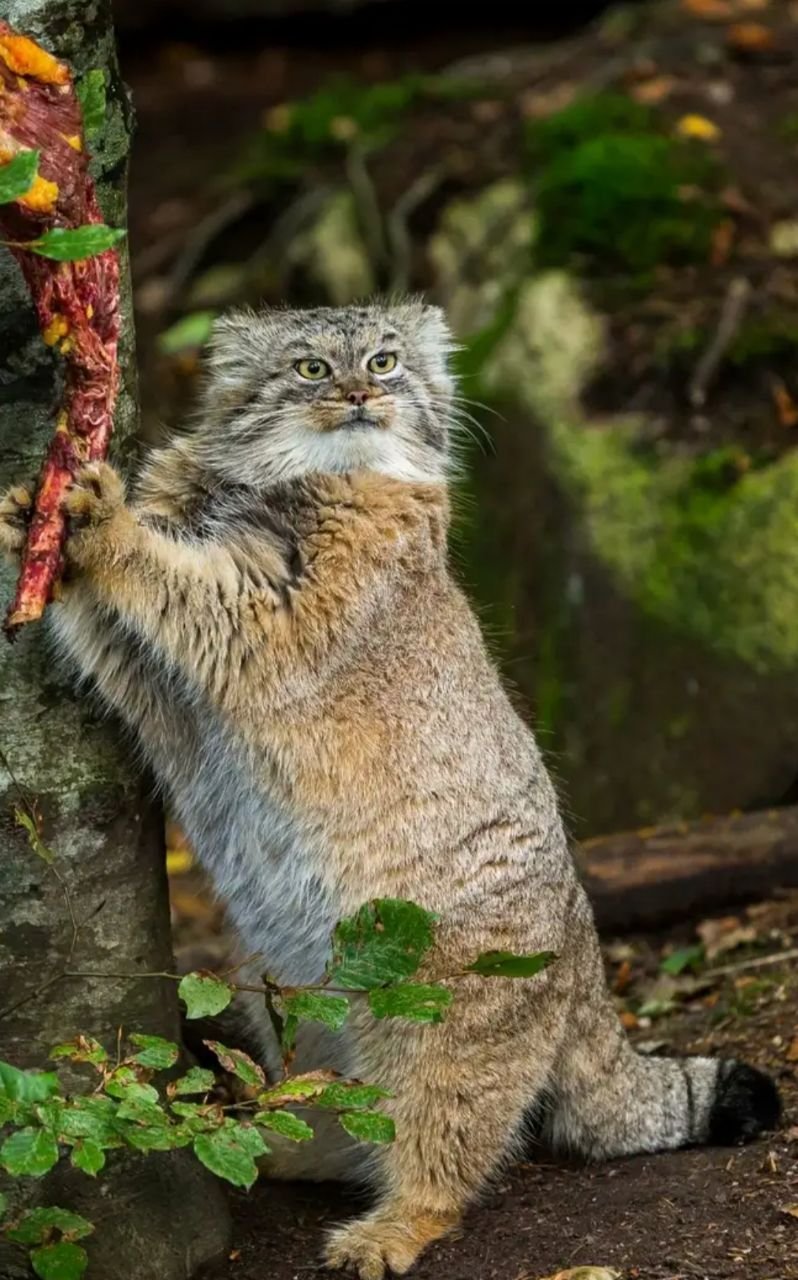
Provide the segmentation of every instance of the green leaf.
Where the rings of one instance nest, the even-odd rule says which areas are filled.
[[[293,1141],[300,1142],[309,1140],[314,1137],[314,1130],[307,1122],[287,1111],[279,1111],[275,1112],[259,1112],[253,1118],[254,1123],[272,1130]]]
[[[130,1146],[140,1151],[171,1150],[186,1146],[192,1142],[194,1135],[187,1127],[175,1125],[167,1126],[157,1124],[152,1126],[144,1126],[132,1125],[125,1131],[125,1137]]]
[[[163,354],[170,355],[201,347],[206,343],[212,331],[215,313],[207,309],[187,314],[166,330],[160,334],[157,340],[159,349]]]
[[[38,163],[40,156],[40,152],[36,150],[19,151],[10,161],[0,165],[0,204],[9,203],[28,193],[37,175]]]
[[[660,972],[673,976],[678,976],[687,969],[699,969],[705,958],[705,950],[703,944],[700,943],[674,951],[660,963]]]
[[[229,985],[209,972],[197,971],[184,975],[178,987],[178,995],[186,1004],[187,1018],[191,1019],[216,1015],[229,1005],[233,997],[233,992]]]
[[[339,1115],[339,1122],[346,1132],[360,1141],[364,1141],[376,1143],[389,1143],[395,1140],[395,1125],[393,1119],[379,1112],[353,1112]]]
[[[48,1055],[50,1059],[58,1059],[67,1057],[76,1062],[85,1062],[100,1066],[108,1061],[108,1053],[100,1043],[91,1037],[79,1035],[71,1041],[59,1044],[53,1047]]]
[[[78,1097],[71,1100],[62,1110],[52,1126],[56,1129],[59,1137],[68,1141],[82,1139],[88,1139],[100,1147],[109,1148],[121,1146],[121,1142],[116,1129],[117,1104],[110,1098],[95,1095]]]
[[[355,1109],[353,1108],[370,1108],[380,1101],[393,1096],[390,1092],[378,1086],[365,1084],[341,1082],[328,1086],[315,1100],[315,1105],[323,1107]]]
[[[141,1082],[132,1068],[123,1064],[115,1070],[105,1083],[104,1087],[107,1095],[124,1100],[134,1100],[156,1104],[160,1101],[157,1089],[151,1085]]]
[[[504,951],[489,951],[482,954],[465,971],[477,973],[483,976],[517,978],[530,978],[543,970],[557,959],[556,952],[546,951],[525,955]]]
[[[17,1117],[20,1108],[18,1104],[4,1094],[0,1093],[0,1127],[13,1119]]]
[[[300,992],[284,999],[283,1004],[286,1020],[293,1019],[297,1021],[317,1021],[334,1030],[340,1029],[346,1021],[350,1010],[349,1000],[343,996],[324,995],[311,992]]]
[[[7,1198],[3,1193],[0,1193],[0,1216],[4,1216],[7,1210],[8,1203]]]
[[[5,1141],[0,1149],[0,1165],[13,1176],[24,1175],[39,1177],[48,1172],[59,1159],[58,1147],[54,1136],[47,1130],[29,1127],[13,1132]]]
[[[4,1095],[11,1099],[27,1103],[34,1103],[44,1101],[58,1093],[60,1085],[58,1077],[54,1072],[45,1073],[32,1071],[24,1071],[0,1060],[0,1095]]]
[[[15,822],[26,830],[29,845],[35,854],[49,865],[54,865],[55,857],[42,839],[33,815],[15,806],[14,813]]]
[[[101,129],[105,121],[106,109],[106,77],[104,69],[99,68],[89,70],[76,83],[76,92],[81,108],[84,134],[87,138],[91,137]]]
[[[158,1070],[167,1069],[175,1064],[179,1055],[179,1049],[176,1044],[160,1037],[135,1033],[130,1035],[129,1039],[135,1045],[140,1047],[141,1051],[133,1056],[133,1061],[142,1066]]]
[[[24,1214],[17,1225],[6,1230],[7,1237],[14,1242],[25,1245],[33,1245],[45,1241],[53,1230],[57,1230],[63,1235],[73,1239],[80,1239],[94,1232],[94,1225],[78,1214],[58,1207],[53,1206],[37,1208]]]
[[[354,989],[369,990],[411,977],[415,974],[425,953],[432,946],[435,915],[412,903],[393,899],[379,899],[365,905],[353,916],[339,922],[333,934],[333,956],[327,967],[329,978],[337,985]]]
[[[123,228],[111,228],[99,222],[72,229],[66,228],[51,228],[35,241],[28,242],[25,247],[40,256],[57,261],[76,261],[97,255],[112,248],[127,235]]]
[[[105,1154],[100,1145],[91,1139],[87,1138],[77,1140],[72,1150],[70,1158],[71,1164],[93,1178],[105,1166]]]
[[[453,993],[444,987],[420,984],[399,984],[386,988],[377,988],[369,993],[368,1003],[376,1018],[401,1017],[423,1023],[438,1023],[442,1021],[445,1011],[452,1002]]]
[[[282,1105],[292,1101],[311,1098],[323,1092],[329,1085],[333,1079],[333,1073],[327,1072],[313,1072],[302,1075],[285,1079],[268,1090],[258,1095],[258,1103],[264,1106],[273,1105]]]
[[[129,1097],[120,1103],[117,1113],[117,1120],[144,1124],[148,1126],[159,1125],[165,1125],[169,1123],[169,1117],[160,1105],[135,1096]]]
[[[250,1056],[238,1049],[229,1048],[217,1041],[206,1040],[202,1041],[216,1056],[225,1070],[243,1080],[245,1084],[255,1088],[265,1085],[265,1076],[263,1070]]]
[[[202,1134],[195,1137],[193,1144],[193,1150],[198,1159],[213,1173],[234,1185],[249,1189],[255,1182],[258,1171],[252,1155],[246,1145],[247,1140],[241,1141],[236,1133],[228,1128],[221,1128],[210,1134]]]
[[[259,1129],[250,1123],[243,1123],[233,1120],[226,1120],[225,1125],[225,1130],[233,1133],[237,1142],[252,1156],[256,1158],[269,1153],[270,1149],[266,1143]]]
[[[58,1243],[44,1246],[31,1253],[31,1264],[36,1275],[42,1280],[80,1280],[86,1270],[88,1263],[88,1257],[85,1250],[80,1246],[68,1241],[62,1241]]]
[[[214,1072],[208,1069],[193,1067],[184,1075],[167,1086],[167,1093],[171,1097],[194,1094],[206,1093],[213,1089],[216,1079]]]

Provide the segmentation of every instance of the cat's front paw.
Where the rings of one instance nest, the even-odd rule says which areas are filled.
[[[25,542],[27,527],[33,505],[33,493],[26,486],[16,485],[7,491],[0,500],[0,551],[12,559],[17,560]]]
[[[76,527],[100,524],[112,518],[124,507],[126,497],[124,483],[113,467],[103,462],[93,462],[84,465],[77,474],[74,485],[68,492],[64,501],[64,509],[71,517]]]
[[[324,1255],[326,1265],[333,1269],[346,1269],[362,1280],[382,1280],[388,1272],[401,1276],[408,1272],[426,1246],[447,1233],[455,1224],[455,1219],[445,1215],[396,1215],[378,1209],[373,1213],[333,1230],[328,1237]]]
[[[96,462],[84,465],[76,477],[75,483],[64,499],[64,511],[70,516],[70,534],[66,546],[66,554],[68,562],[79,567],[87,566],[100,555],[107,555],[111,549],[107,544],[113,540],[115,532],[122,532],[120,525],[130,517],[125,504],[125,490],[123,482],[114,469],[106,463]]]

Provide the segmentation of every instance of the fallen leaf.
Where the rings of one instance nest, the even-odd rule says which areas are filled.
[[[571,1269],[562,1270],[552,1276],[543,1278],[543,1280],[621,1280],[621,1273],[616,1270],[603,1267],[587,1266],[582,1266]]]
[[[727,30],[726,36],[728,45],[733,51],[749,55],[754,55],[771,52],[776,46],[776,39],[772,30],[760,23],[752,22],[733,23]]]
[[[529,90],[521,93],[518,98],[518,102],[522,115],[527,118],[535,119],[544,118],[557,112],[570,105],[576,96],[577,88],[573,83],[566,82],[557,85],[554,89],[543,91],[535,91]]]
[[[624,993],[628,987],[630,983],[632,975],[632,967],[629,959],[624,959],[621,963],[614,979],[613,986],[615,993],[620,995]]]
[[[798,1126],[791,1126],[783,1135],[784,1139],[789,1142],[798,1142]]]
[[[638,1027],[639,1023],[637,1016],[630,1010],[625,1010],[620,1013],[619,1018],[622,1025],[627,1031],[634,1030]]]
[[[636,1041],[635,1048],[637,1052],[646,1056],[656,1056],[668,1047],[668,1042],[663,1040],[645,1040],[645,1041]]]
[[[706,117],[693,113],[681,117],[675,126],[675,130],[678,136],[708,142],[714,141],[721,136],[721,129],[713,122]]]
[[[786,1050],[785,1056],[788,1061],[798,1061],[798,1036],[796,1036]]]
[[[657,105],[666,100],[677,86],[677,79],[670,75],[657,75],[636,84],[630,90],[631,96],[638,102],[644,105]]]
[[[781,1208],[781,1212],[794,1218],[798,1219],[798,1203],[790,1206],[784,1206]],[[557,1280],[556,1276],[553,1280]]]
[[[798,425],[798,407],[785,384],[781,379],[773,378],[771,385],[771,389],[779,423],[782,427],[790,428]]]
[[[729,916],[704,921],[697,926],[696,932],[704,944],[707,962],[710,962],[723,953],[733,950],[740,946],[754,942],[758,936],[758,929],[753,925],[743,925],[739,917]]]

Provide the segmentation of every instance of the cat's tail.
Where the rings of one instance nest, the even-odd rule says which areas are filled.
[[[600,1004],[578,1010],[553,1076],[543,1127],[545,1139],[556,1148],[570,1150],[593,1160],[702,1143],[730,1145],[748,1141],[778,1123],[782,1108],[775,1082],[765,1073],[735,1059],[659,1057],[639,1054],[632,1049],[609,997],[602,997]]]

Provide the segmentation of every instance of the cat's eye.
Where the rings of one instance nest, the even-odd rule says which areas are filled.
[[[369,359],[367,367],[370,372],[380,375],[389,373],[396,369],[398,362],[396,354],[391,352],[380,352]]]
[[[325,361],[315,358],[305,358],[295,362],[294,367],[300,376],[308,380],[317,381],[321,380],[329,376],[331,371],[330,367]]]

